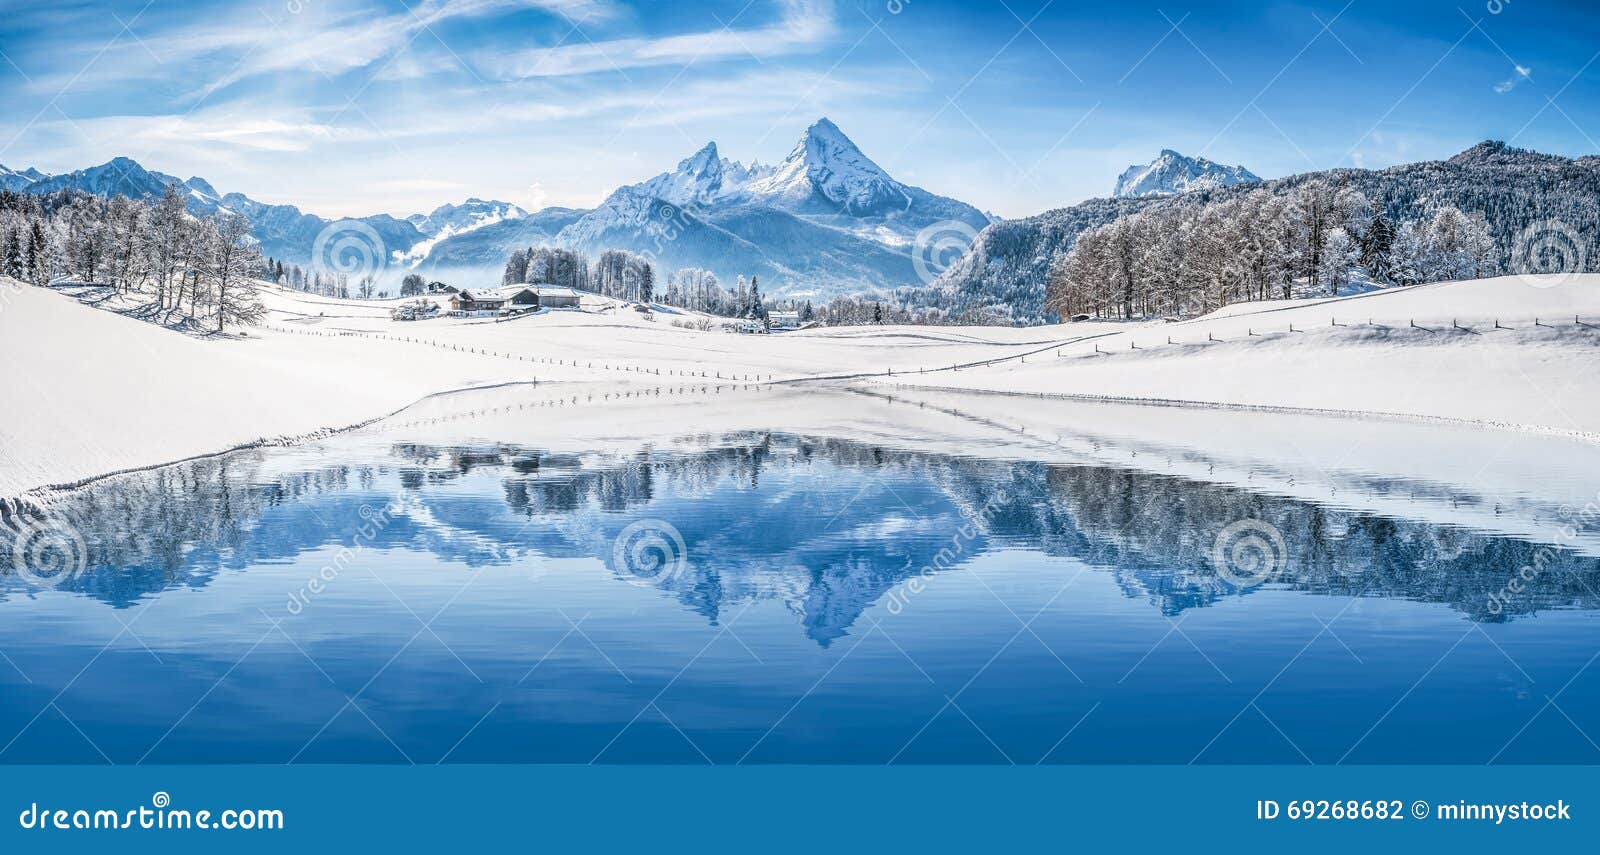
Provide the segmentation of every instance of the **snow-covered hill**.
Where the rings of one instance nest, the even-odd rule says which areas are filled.
[[[1600,230],[1600,157],[1569,158],[1515,149],[1501,142],[1485,141],[1446,160],[1402,164],[1379,170],[1343,168],[1197,191],[1186,195],[1099,199],[995,224],[981,231],[968,253],[950,265],[937,282],[938,298],[955,307],[992,306],[1021,320],[1036,322],[1044,317],[1045,281],[1052,262],[1070,250],[1081,232],[1134,212],[1164,206],[1218,202],[1259,190],[1285,197],[1312,179],[1360,191],[1393,222],[1415,221],[1445,205],[1485,216],[1502,259],[1507,259],[1516,240],[1531,224],[1545,221],[1560,222],[1593,245]],[[1591,264],[1600,257],[1600,247],[1586,252]]]
[[[600,384],[633,390],[750,378],[939,388],[1183,401],[1246,408],[1299,408],[1460,420],[1591,440],[1600,436],[1600,395],[1595,394],[1594,352],[1600,336],[1600,273],[1566,277],[1511,277],[1400,288],[1335,299],[1252,302],[1180,323],[1087,322],[1046,327],[839,327],[765,336],[730,335],[676,327],[667,309],[648,316],[616,301],[585,300],[585,311],[556,310],[507,322],[447,318],[405,323],[388,317],[394,301],[340,300],[263,286],[269,324],[242,338],[199,339],[77,301],[69,295],[0,278],[0,400],[27,402],[0,412],[0,495],[224,449],[268,437],[304,435],[382,415],[434,391],[538,378],[557,397]],[[364,366],[360,383],[351,383],[328,366]],[[976,408],[988,414],[1012,398]],[[1033,433],[1036,442],[1059,434]]]
[[[1189,157],[1165,148],[1150,164],[1131,166],[1120,175],[1112,195],[1117,198],[1175,195],[1197,190],[1257,182],[1262,180],[1242,166],[1226,166],[1201,157]]]

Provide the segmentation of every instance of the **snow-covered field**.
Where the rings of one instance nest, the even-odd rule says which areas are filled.
[[[0,487],[3,496],[261,442],[283,441],[367,422],[439,392],[517,382],[563,383],[576,390],[651,390],[736,382],[820,383],[1088,396],[1393,414],[1467,421],[1586,438],[1600,437],[1600,402],[1595,375],[1600,319],[1600,274],[1535,281],[1513,277],[1396,289],[1337,299],[1239,305],[1203,318],[1173,323],[1088,322],[1035,328],[895,327],[826,328],[771,335],[741,335],[673,326],[687,316],[658,311],[648,318],[626,303],[587,297],[582,310],[552,310],[500,323],[484,319],[389,320],[394,301],[339,300],[264,287],[269,322],[242,338],[195,338],[81,303],[69,294],[0,281]],[[966,411],[988,407],[978,397],[964,396]]]

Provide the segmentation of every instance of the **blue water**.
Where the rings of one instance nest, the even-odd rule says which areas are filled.
[[[1600,563],[1561,544],[1371,508],[1359,495],[1328,504],[1136,468],[920,452],[914,443],[743,430],[622,454],[562,454],[476,435],[469,421],[456,444],[422,440],[403,423],[296,448],[254,450],[103,481],[59,498],[47,518],[10,520],[74,533],[37,554],[43,571],[0,577],[0,758],[5,763],[888,763],[1590,763],[1600,760],[1600,620]],[[1283,540],[1236,567],[1221,573],[1215,548],[1220,530],[1245,519],[1268,524]],[[1495,600],[1516,568],[1538,561],[1544,569],[1519,594]],[[1385,481],[1366,488],[1379,498],[1429,486]]]

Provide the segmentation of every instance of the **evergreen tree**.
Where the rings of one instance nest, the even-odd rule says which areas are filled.
[[[50,268],[47,243],[42,223],[36,220],[31,226],[27,252],[27,278],[36,285],[49,284]]]
[[[21,229],[14,225],[10,231],[5,258],[0,260],[3,261],[6,275],[19,279],[25,278],[26,272],[26,246]]]
[[[1370,277],[1377,281],[1388,281],[1390,276],[1390,252],[1396,238],[1394,226],[1381,212],[1374,216],[1369,226],[1360,238],[1360,261]]]
[[[744,316],[751,319],[765,319],[766,314],[759,288],[757,277],[752,276],[750,280],[750,287],[746,312]]]

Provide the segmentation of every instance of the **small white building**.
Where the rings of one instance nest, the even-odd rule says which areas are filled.
[[[768,315],[768,325],[770,329],[785,330],[799,329],[801,325],[800,313],[796,311],[770,311]]]

